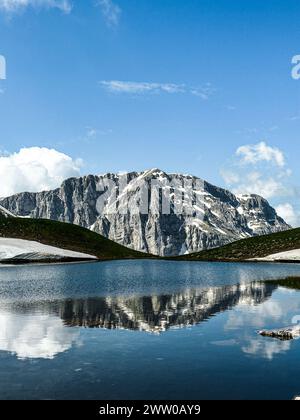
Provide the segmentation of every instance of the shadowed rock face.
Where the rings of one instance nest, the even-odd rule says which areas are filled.
[[[17,312],[32,312],[36,310],[38,314],[48,314],[60,317],[66,326],[73,327],[77,326],[89,328],[123,329],[132,330],[137,330],[155,333],[160,333],[171,328],[180,328],[195,325],[204,321],[216,314],[232,308],[240,303],[255,305],[262,303],[270,297],[277,286],[271,284],[254,282],[244,285],[213,287],[205,289],[190,289],[173,295],[156,295],[141,297],[111,297],[80,299],[69,299],[60,301],[25,304],[17,305]],[[9,307],[10,312],[15,312],[14,307]]]
[[[65,181],[61,187],[52,191],[37,193],[21,193],[0,201],[1,205],[16,215],[37,218],[43,218],[72,223],[91,229],[122,245],[141,251],[163,256],[173,256],[218,247],[239,239],[286,230],[290,228],[281,218],[277,216],[276,212],[262,197],[255,195],[242,196],[238,197],[226,190],[214,186],[195,177],[184,175],[169,175],[157,169],[140,173],[130,173],[126,175],[128,185],[126,197],[139,206],[139,195],[142,185],[146,185],[150,190],[151,182],[158,182],[160,190],[159,202],[161,206],[163,196],[170,194],[170,188],[166,185],[173,179],[182,186],[182,192],[186,197],[191,193],[184,187],[190,183],[197,186],[194,192],[200,201],[201,212],[195,215],[188,205],[184,214],[175,214],[171,204],[171,214],[162,214],[160,207],[159,211],[155,211],[150,207],[148,214],[137,214],[131,210],[130,205],[128,212],[121,211],[125,203],[122,194],[118,195],[120,183],[120,176],[116,174],[108,174],[101,176],[88,176],[80,178],[72,178]],[[99,212],[96,205],[97,201],[103,194],[103,185],[109,180],[116,184],[117,195],[108,195],[104,205]],[[117,211],[111,212],[111,207],[117,202]],[[151,202],[151,191],[148,197]]]

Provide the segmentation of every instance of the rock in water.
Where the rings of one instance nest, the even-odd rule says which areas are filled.
[[[0,201],[1,205],[16,215],[37,218],[43,218],[73,223],[92,230],[120,244],[136,250],[163,256],[173,256],[196,252],[221,246],[240,239],[283,231],[291,228],[276,213],[266,200],[257,195],[237,196],[228,191],[193,176],[176,174],[168,174],[158,169],[138,173],[134,172],[123,175],[107,174],[100,176],[89,176],[67,179],[60,188],[51,191],[36,193],[21,193]],[[187,205],[182,213],[174,212],[172,207],[169,214],[165,214],[161,211],[162,197],[171,195],[174,203],[174,193],[170,187],[170,180],[175,180],[180,190],[180,194],[185,197],[191,196],[189,185],[193,185],[193,198],[198,200],[198,214],[194,214],[194,203]],[[159,211],[153,211],[153,207],[147,214],[136,213],[130,205],[124,213],[124,205],[126,208],[125,194],[120,192],[126,179],[126,199],[139,205],[140,192],[145,185],[149,190],[150,203],[153,196],[151,186],[154,181],[159,185]],[[103,192],[108,181],[116,186],[109,192]],[[101,209],[95,204],[106,193]],[[110,211],[115,204],[116,211]]]
[[[268,337],[277,338],[281,340],[290,340],[295,339],[300,337],[300,325],[295,325],[295,326],[284,328],[277,330],[265,330],[259,331],[260,336]]]

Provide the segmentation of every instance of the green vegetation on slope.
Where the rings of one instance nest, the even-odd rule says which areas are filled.
[[[76,225],[42,219],[33,219],[6,217],[1,216],[0,211],[0,237],[16,238],[37,241],[44,244],[79,252],[94,255],[101,260],[148,258],[153,258],[153,256],[148,254],[138,252],[122,246],[94,232]],[[278,233],[241,240],[219,248],[192,254],[166,259],[193,261],[244,261],[253,258],[260,258],[277,253],[296,249],[300,249],[300,228]]]
[[[182,256],[175,258],[176,260],[205,261],[242,261],[254,258],[261,258],[273,254],[298,249],[300,249],[300,228],[296,229],[293,229],[269,235],[250,238],[238,241],[222,247],[197,253]]]
[[[141,258],[147,258],[151,257],[150,255],[134,251],[120,245],[94,232],[76,225],[41,219],[36,219],[14,218],[10,217],[6,218],[0,216],[0,237],[14,238],[37,241],[43,244],[57,247],[83,253],[94,255],[102,260]]]

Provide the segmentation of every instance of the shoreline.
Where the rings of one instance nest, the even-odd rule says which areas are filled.
[[[179,263],[183,262],[198,263],[217,263],[240,264],[275,264],[277,265],[282,264],[289,265],[296,264],[300,265],[300,260],[277,260],[273,261],[267,260],[207,260],[185,259],[177,259],[177,257],[156,257],[158,258],[152,257],[146,258],[125,258],[83,259],[71,259],[53,260],[4,260],[0,261],[0,267],[16,267],[37,266],[60,265],[78,264],[97,263],[105,262],[122,261],[160,261],[175,262]]]
[[[96,263],[101,262],[101,260],[95,259],[87,259],[83,260],[78,260],[48,261],[46,260],[42,261],[26,260],[27,261],[22,260],[14,261],[0,261],[0,269],[6,267],[4,268],[12,267],[16,267],[37,266],[59,265],[79,264]]]

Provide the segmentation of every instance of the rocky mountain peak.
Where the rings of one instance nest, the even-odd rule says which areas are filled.
[[[45,218],[77,224],[95,231],[122,245],[141,251],[163,256],[171,256],[195,252],[220,246],[244,238],[286,230],[290,228],[263,197],[256,195],[235,195],[229,191],[218,187],[191,175],[169,174],[157,168],[141,172],[133,172],[125,174],[110,173],[96,176],[90,175],[79,178],[71,178],[65,181],[60,188],[50,191],[35,193],[22,193],[0,200],[0,204],[14,214],[34,218]]]

